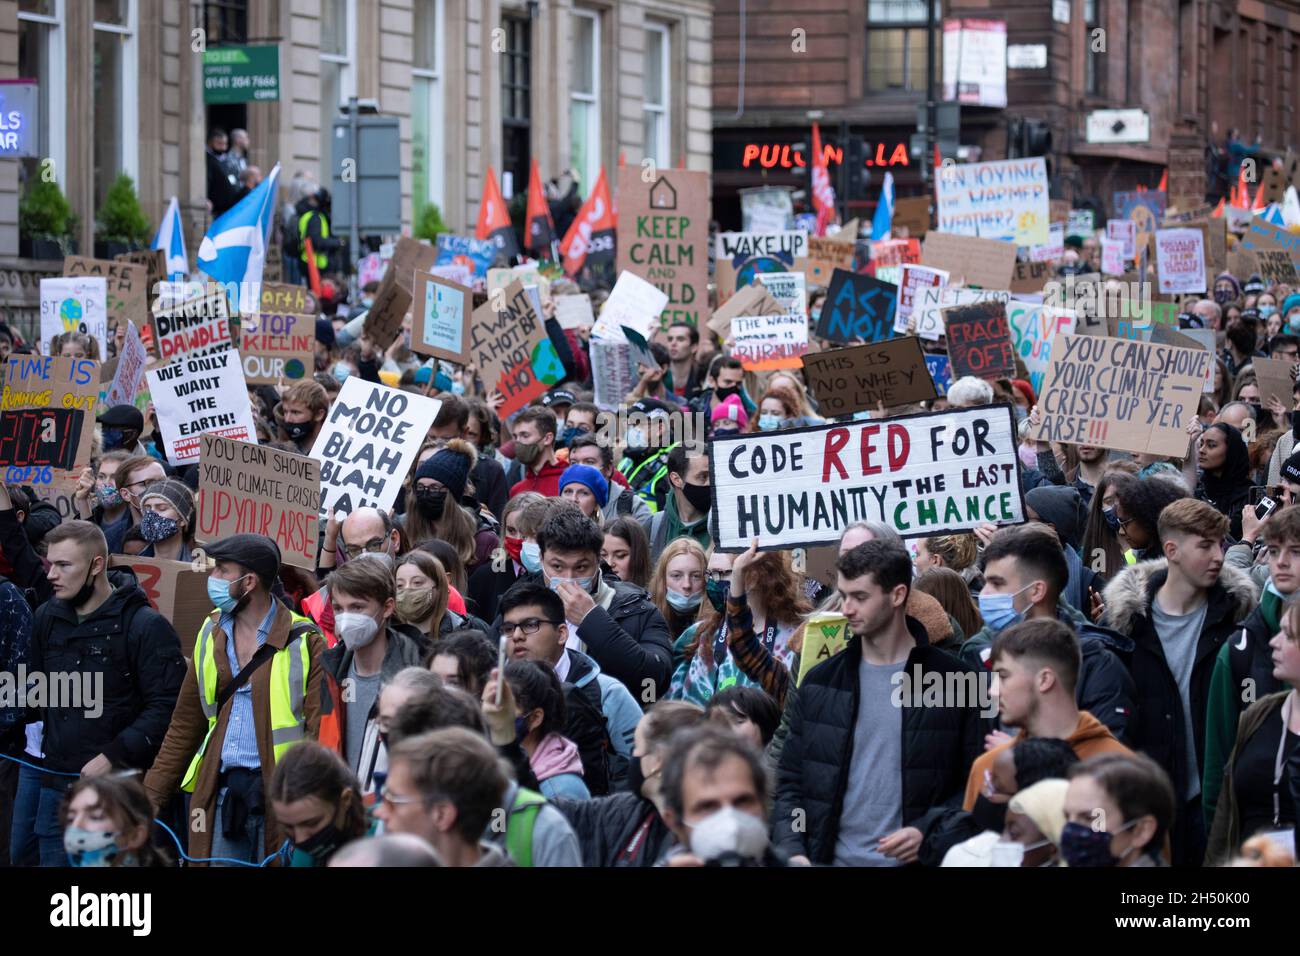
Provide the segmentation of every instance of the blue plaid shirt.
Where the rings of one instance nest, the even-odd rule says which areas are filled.
[[[236,691],[231,702],[231,712],[222,746],[220,771],[224,772],[234,768],[261,769],[261,760],[257,745],[253,706],[251,697],[252,683],[251,679]],[[234,619],[232,614],[222,614],[219,624],[227,636],[226,650],[233,677],[240,673],[234,638]],[[272,605],[257,631],[257,648],[261,648],[266,642],[277,611],[277,603],[272,600]]]

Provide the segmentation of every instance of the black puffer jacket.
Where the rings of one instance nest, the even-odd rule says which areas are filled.
[[[841,652],[808,672],[790,706],[790,729],[781,754],[773,816],[773,843],[789,855],[806,855],[813,863],[832,864],[841,814],[848,781],[860,695],[859,668],[862,657],[861,642],[855,639]],[[984,735],[993,727],[974,701],[973,706],[904,706],[902,725],[902,818],[904,826],[914,826],[925,834],[942,813],[943,805],[959,808],[970,766],[982,750]],[[904,672],[913,680],[919,666],[922,676],[935,671],[947,685],[948,674],[971,674],[973,679],[979,672],[952,655],[929,645],[924,627],[909,616],[906,626],[917,643],[908,656]],[[795,821],[805,820],[804,832],[796,832]]]
[[[1181,696],[1154,625],[1151,609],[1153,598],[1168,576],[1167,562],[1163,559],[1131,565],[1114,578],[1104,591],[1105,623],[1133,640],[1134,646],[1130,667],[1137,690],[1137,714],[1130,724],[1127,744],[1146,753],[1164,768],[1180,794],[1188,777],[1186,735]],[[1204,762],[1206,719],[1212,672],[1219,648],[1235,629],[1235,622],[1247,618],[1259,601],[1259,592],[1246,573],[1224,564],[1218,580],[1210,590],[1205,619],[1197,644],[1189,691],[1198,774]]]
[[[660,816],[654,804],[637,794],[619,792],[609,796],[589,800],[557,799],[551,801],[565,816],[578,838],[585,867],[653,867],[673,840],[673,835]]]
[[[42,605],[35,613],[30,671],[50,674],[58,672],[80,675],[79,693],[85,694],[85,676],[90,676],[92,697],[78,702],[87,706],[44,707],[30,718],[43,720],[46,766],[55,771],[76,772],[101,752],[117,768],[149,769],[167,731],[186,668],[178,635],[170,623],[150,606],[133,573],[126,569],[111,569],[108,578],[114,589],[109,598],[86,619],[78,623],[76,611],[65,600],[54,598]]]
[[[664,616],[654,605],[645,589],[627,582],[606,581],[615,591],[608,611],[597,604],[587,615],[577,630],[577,637],[586,644],[585,653],[596,661],[602,672],[622,682],[643,706],[663,698],[667,693],[672,672],[672,643]],[[523,574],[518,580],[546,586],[545,576],[539,572]],[[492,624],[491,637],[495,643],[499,638],[500,615]]]

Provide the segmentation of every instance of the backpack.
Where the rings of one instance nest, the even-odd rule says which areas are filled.
[[[519,787],[507,818],[505,838],[507,853],[511,860],[519,867],[532,868],[533,835],[538,815],[547,802],[546,798],[537,792]]]
[[[624,493],[619,494],[615,499],[615,513],[620,516],[631,516],[633,509],[633,493],[625,488]]]
[[[577,746],[582,764],[584,782],[593,797],[606,795],[611,792],[610,775],[610,758],[614,751],[600,703],[598,682],[593,680],[583,687],[565,681],[563,685],[566,715],[563,735]],[[593,702],[586,689],[593,689],[597,699]]]

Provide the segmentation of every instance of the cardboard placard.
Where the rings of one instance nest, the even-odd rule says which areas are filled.
[[[167,280],[166,252],[161,249],[151,249],[147,250],[137,250],[119,254],[114,257],[115,261],[132,265],[145,267],[146,282],[146,302],[149,297],[155,294],[157,283]],[[137,317],[141,322],[146,317],[142,314]]]
[[[433,247],[408,237],[402,237],[397,242],[391,259],[364,323],[364,333],[379,351],[387,349],[401,332],[405,315],[411,307],[415,271],[427,272],[437,261],[438,251]]]
[[[233,345],[229,320],[229,300],[224,290],[214,288],[202,296],[191,298],[175,307],[153,313],[154,338],[161,362],[168,363],[178,359],[196,357],[228,349]]]
[[[24,469],[54,469],[71,470],[74,466],[81,431],[86,425],[86,412],[80,409],[42,408],[43,409],[12,410],[0,415],[0,467]]]
[[[11,355],[8,359],[0,420],[26,412],[38,412],[46,410],[74,411],[81,417],[79,430],[75,417],[51,424],[57,435],[68,436],[76,429],[72,442],[55,442],[65,450],[69,446],[75,449],[70,467],[65,468],[55,464],[24,467],[15,466],[5,471],[5,483],[31,486],[40,493],[74,484],[79,470],[90,463],[94,428],[94,415],[100,387],[100,363],[93,360],[29,355]]]
[[[920,238],[926,236],[930,227],[930,197],[926,195],[914,197],[896,198],[890,231],[901,234],[905,228],[907,237]]]
[[[876,409],[883,404],[885,408],[937,398],[937,392],[918,338],[905,336],[871,344],[825,351],[803,357],[804,378],[817,400],[821,413],[834,417],[849,415],[859,411]]]
[[[1294,404],[1293,389],[1296,378],[1297,362],[1263,357],[1255,357],[1252,362],[1257,379],[1261,403],[1267,409],[1272,398],[1276,398],[1284,408],[1290,408]]]
[[[1031,387],[1037,396],[1050,365],[1053,343],[1057,336],[1074,334],[1076,315],[1071,309],[1056,309],[1046,305],[1026,303],[1012,300],[1006,306],[1007,317],[1011,327],[1014,347],[1026,367]]]
[[[50,355],[52,340],[60,335],[77,332],[89,335],[99,343],[101,357],[107,355],[107,280],[101,276],[96,277],[40,278],[40,338],[42,355]]]
[[[1112,196],[1117,219],[1131,219],[1135,224],[1135,252],[1146,246],[1159,224],[1163,220],[1167,205],[1167,196],[1164,191],[1137,191],[1117,192]]]
[[[1012,293],[1030,294],[1040,292],[1047,282],[1051,280],[1054,274],[1050,263],[1044,262],[1017,262],[1013,264],[1012,276],[1008,285]]]
[[[787,315],[807,318],[806,275],[802,272],[781,272],[779,273],[763,273],[756,276],[756,281],[780,304]]]
[[[922,292],[932,291],[946,285],[950,274],[945,270],[919,265],[909,264],[903,266],[898,291],[898,300],[895,314],[894,331],[901,334],[907,332],[916,300]]]
[[[618,270],[630,272],[653,283],[669,297],[660,319],[664,328],[679,320],[698,326],[707,306],[709,214],[709,172],[659,168],[653,182],[644,182],[641,165],[629,165],[618,169],[616,246]]]
[[[78,256],[68,256],[64,258],[63,274],[70,277],[97,276],[106,279],[106,301],[109,323],[114,328],[128,320],[144,321],[148,314],[148,272],[147,267],[114,260],[104,260]]]
[[[1011,297],[1011,292],[991,289],[971,289],[947,286],[920,289],[918,299],[914,305],[912,317],[917,335],[929,341],[938,341],[944,334],[942,310],[955,306],[971,305],[987,301],[1008,302]]]
[[[447,360],[459,365],[465,365],[470,359],[469,341],[473,307],[473,293],[470,288],[438,277],[430,273],[417,271],[415,275],[412,311],[411,349],[417,353]]]
[[[1260,267],[1257,253],[1236,248],[1226,253],[1226,270],[1242,283],[1253,274],[1260,272]]]
[[[1057,441],[1182,458],[1187,454],[1189,437],[1185,428],[1196,412],[1211,358],[1202,350],[1104,337],[1065,335],[1055,339],[1051,366],[1037,399],[1043,422],[1032,436],[1041,441]]]
[[[724,304],[717,309],[709,320],[708,327],[717,335],[724,338],[730,334],[731,320],[738,315],[775,315],[784,313],[783,307],[760,285],[755,284],[742,287]]]
[[[293,284],[262,282],[259,311],[268,313],[306,315],[314,318],[320,314],[319,303],[310,289],[304,286]]]
[[[266,385],[291,384],[315,374],[315,320],[313,316],[262,312],[245,316],[241,322],[239,353],[246,382],[251,385]]]
[[[771,233],[749,232],[731,232],[719,233],[716,239],[715,276],[718,304],[722,305],[741,288],[750,284],[758,273],[793,271],[796,259],[808,257],[808,233],[804,231],[785,231]]]
[[[1199,229],[1188,228],[1156,229],[1155,236],[1159,290],[1162,295],[1206,291],[1206,274],[1204,236]]]
[[[196,564],[155,558],[125,555],[112,555],[109,560],[109,567],[130,569],[136,576],[137,582],[144,591],[151,606],[169,622],[177,632],[183,648],[192,648],[204,621],[213,610],[212,603],[207,592],[207,581],[211,570],[196,570]]]
[[[205,433],[252,442],[257,442],[254,421],[238,353],[228,348],[208,355],[184,357],[170,364],[148,370],[146,375],[169,461],[176,466],[198,462],[200,455],[201,435]]]
[[[946,270],[951,275],[951,284],[962,284],[989,289],[1007,289],[1012,280],[1016,265],[1016,246],[1010,242],[937,232],[929,232],[922,247],[921,264]]]
[[[104,403],[106,409],[118,405],[133,405],[143,379],[147,355],[137,327],[133,321],[128,320],[126,334],[123,345],[116,360],[116,367]]]
[[[762,549],[806,547],[837,542],[847,525],[862,520],[881,521],[908,538],[969,530],[985,523],[1000,525],[1024,522],[1015,416],[1007,405],[990,406],[846,423],[832,423],[777,432],[714,437],[709,446],[712,505],[710,512],[711,535],[719,551],[744,551],[756,536]]]
[[[1118,306],[1111,308],[1112,298],[1104,298],[1107,294],[1099,272],[1068,276],[1051,282],[1044,288],[1043,303],[1055,308],[1072,310],[1075,314],[1075,334],[1104,336],[1108,334],[1105,315],[1117,312]],[[1112,300],[1117,303],[1120,297],[1118,290]]]
[[[1060,258],[1064,255],[1065,226],[1060,222],[1052,222],[1049,227],[1049,237],[1046,244],[1030,247],[1029,260],[1050,262]]]
[[[984,163],[946,165],[937,170],[938,229],[963,235],[1011,241],[1022,247],[1047,243],[1050,218],[1049,190],[1045,160],[1042,156]]]
[[[740,316],[732,319],[731,339],[733,343],[730,350],[732,356],[741,360],[745,369],[753,371],[800,368],[800,357],[808,351],[808,327],[806,319],[801,316],[783,314],[774,316]]]
[[[590,296],[585,294],[555,296],[553,300],[556,310],[556,318],[561,328],[566,330],[573,329],[589,329],[594,325],[595,319],[592,307]]]
[[[522,284],[516,280],[499,298],[497,304],[490,300],[474,311],[469,334],[470,360],[477,369],[486,392],[499,391],[506,400],[497,413],[503,420],[539,396],[564,377],[564,370],[546,333],[540,310]]]
[[[1108,238],[1104,236],[1100,238],[1101,270],[1104,275],[1123,275],[1126,270],[1126,261],[1124,255],[1124,244],[1122,240]]]
[[[315,459],[247,442],[203,434],[201,441],[196,540],[207,543],[239,533],[261,534],[277,542],[285,563],[313,572],[316,566],[321,489],[319,464]]]
[[[948,351],[954,378],[969,376],[986,379],[1016,376],[1015,353],[1005,304],[995,301],[987,301],[976,305],[955,307],[943,310]]]
[[[921,242],[915,238],[873,241],[871,245],[872,254],[870,262],[871,271],[878,276],[881,269],[910,263],[921,264]]]
[[[1283,283],[1291,285],[1295,285],[1300,279],[1297,274],[1296,267],[1290,255],[1284,251],[1273,249],[1258,249],[1253,254],[1257,264],[1257,271],[1266,283]]]
[[[804,555],[805,572],[805,579],[816,581],[833,590],[837,585],[838,573],[836,565],[839,557],[838,542],[834,544],[801,549]]]
[[[349,376],[331,407],[309,455],[321,463],[320,474],[321,491],[320,516],[324,520],[332,509],[340,518],[363,506],[390,510],[440,408],[442,401]]]
[[[835,342],[848,343],[857,340],[876,342],[892,337],[899,287],[869,276],[836,269],[828,294],[823,302],[816,334],[820,338]]]
[[[617,341],[626,339],[623,327],[630,328],[647,341],[661,325],[661,315],[668,302],[668,295],[653,284],[630,272],[621,272],[592,329],[591,338]]]
[[[949,357],[945,354],[939,354],[927,353],[925,357],[926,365],[939,396],[946,396],[948,389],[952,383],[952,375]]]
[[[1121,255],[1126,260],[1132,260],[1136,254],[1137,232],[1137,223],[1130,219],[1113,219],[1107,220],[1106,229],[1106,237],[1110,239],[1121,243]]]

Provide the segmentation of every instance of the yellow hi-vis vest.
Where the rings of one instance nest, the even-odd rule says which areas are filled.
[[[309,220],[311,216],[319,214],[321,219],[321,238],[329,238],[330,232],[328,219],[318,210],[310,210],[300,216],[298,227],[301,251],[300,258],[304,265],[307,263],[307,254],[305,242]],[[322,271],[328,268],[328,254],[317,251],[315,255],[317,269]]]
[[[274,760],[278,763],[289,747],[303,740],[305,735],[304,703],[310,665],[309,634],[317,630],[311,619],[291,612],[292,621],[289,641],[284,648],[273,655],[270,662],[271,728]],[[182,790],[192,793],[202,760],[219,716],[216,704],[218,673],[213,651],[215,633],[219,632],[220,611],[214,611],[204,623],[197,638],[193,655],[193,663],[199,687],[200,702],[209,725],[203,744],[191,762],[181,786]]]

